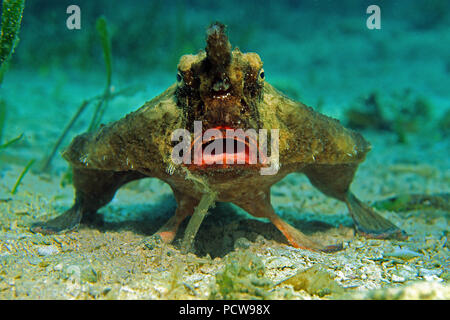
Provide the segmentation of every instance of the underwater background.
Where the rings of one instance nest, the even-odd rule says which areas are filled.
[[[228,1],[126,1],[26,0],[17,45],[2,73],[3,78],[0,89],[0,299],[310,299],[399,299],[450,299],[448,241],[450,166],[450,4],[447,0],[381,1],[270,1],[266,0]],[[328,243],[344,240],[345,250],[328,254],[292,248],[275,228],[264,219],[255,219],[231,204],[217,204],[200,228],[193,253],[181,254],[177,242],[171,245],[140,246],[141,241],[155,232],[175,211],[175,201],[169,187],[157,179],[146,179],[123,187],[111,203],[100,210],[104,220],[63,235],[44,236],[29,232],[30,223],[57,216],[73,203],[73,191],[69,166],[59,155],[75,136],[86,131],[90,125],[114,121],[137,109],[176,82],[177,66],[180,56],[205,49],[205,29],[216,20],[226,24],[231,44],[246,52],[257,52],[263,61],[267,81],[286,94],[362,133],[373,147],[357,173],[351,188],[364,200],[410,235],[408,241],[369,240],[355,234],[351,219],[344,204],[323,195],[301,174],[291,174],[272,188],[272,200],[276,210],[285,220],[312,237]],[[365,10],[373,3],[381,8],[381,29],[369,29],[366,23],[371,14]],[[77,5],[81,12],[81,29],[69,29],[67,7]],[[95,111],[107,87],[111,93],[110,100]],[[176,236],[182,238],[186,222]]]

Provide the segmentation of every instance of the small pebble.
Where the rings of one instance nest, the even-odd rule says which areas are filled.
[[[285,257],[279,257],[281,258],[276,258],[272,259],[265,264],[266,268],[271,269],[277,269],[292,268],[293,266],[293,264],[292,259],[289,259]]]
[[[393,282],[404,282],[405,280],[405,278],[394,274],[392,274],[391,278]]]
[[[52,245],[48,246],[39,246],[37,250],[38,255],[43,256],[47,256],[55,254],[60,252],[59,251],[58,248]]]

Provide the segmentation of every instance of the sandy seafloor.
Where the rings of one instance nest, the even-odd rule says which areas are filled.
[[[291,174],[272,188],[272,200],[278,214],[313,238],[324,243],[344,242],[344,251],[328,254],[290,247],[276,228],[263,219],[255,219],[230,204],[219,204],[210,213],[199,230],[194,246],[194,253],[181,255],[179,245],[186,223],[181,227],[174,245],[142,245],[141,241],[154,233],[175,211],[175,201],[168,186],[155,179],[146,179],[122,188],[111,203],[100,211],[106,222],[102,225],[82,225],[78,231],[61,235],[42,236],[28,231],[32,222],[57,216],[73,203],[72,185],[61,186],[61,180],[67,166],[58,154],[49,173],[39,172],[37,163],[25,177],[15,195],[9,194],[25,164],[32,158],[41,160],[48,152],[82,100],[102,92],[104,79],[100,60],[99,67],[91,71],[55,65],[33,65],[23,58],[7,72],[1,92],[8,106],[4,139],[9,140],[23,132],[25,138],[0,154],[0,299],[201,299],[216,298],[319,299],[450,299],[448,226],[449,212],[431,207],[420,210],[402,212],[378,211],[411,235],[405,241],[367,240],[354,233],[351,219],[344,204],[322,195],[300,174]],[[368,31],[365,27],[365,15],[341,19],[338,14],[287,9],[268,10],[268,24],[248,24],[253,30],[244,48],[261,54],[268,82],[314,108],[319,103],[321,112],[345,121],[345,110],[360,97],[374,91],[387,98],[406,89],[427,99],[432,106],[432,116],[415,134],[408,134],[406,143],[399,143],[395,134],[388,131],[360,130],[374,147],[359,169],[351,189],[368,204],[404,193],[432,194],[448,193],[450,180],[449,138],[438,132],[436,125],[450,105],[450,62],[448,52],[450,29],[446,22],[429,29],[412,28],[408,20],[386,16],[381,31]],[[116,98],[109,107],[104,122],[115,120],[138,107],[173,83],[176,73],[155,68],[135,75],[126,72],[127,56],[114,57],[120,71],[114,75],[113,84],[119,89],[128,85],[141,85],[143,89],[129,96]],[[208,22],[216,19],[231,20],[249,16],[251,8],[230,19],[227,9],[188,9],[193,31],[202,34]],[[92,108],[71,131],[64,144],[87,127]],[[25,25],[16,54],[20,57],[30,32]],[[282,281],[312,267],[296,284]],[[226,281],[224,275],[231,277],[233,285]]]

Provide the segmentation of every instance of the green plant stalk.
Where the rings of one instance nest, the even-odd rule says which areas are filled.
[[[6,104],[4,100],[2,100],[4,99],[0,100],[0,144],[1,144],[3,136],[4,129],[6,116]]]
[[[98,128],[100,126],[101,120],[102,119],[105,112],[108,107],[110,98],[110,94],[109,91],[104,93],[104,100],[100,109],[99,108],[98,116],[94,124],[94,128]]]
[[[111,39],[109,33],[106,19],[102,16],[102,17],[98,18],[96,24],[96,28],[99,34],[103,51],[104,60],[107,74],[107,82],[106,87],[109,88],[111,84],[112,70],[112,60]]]
[[[182,252],[186,255],[190,250],[193,242],[201,224],[207,213],[209,208],[214,205],[216,197],[216,193],[212,192],[203,195],[190,220],[186,229],[182,244]]]
[[[13,144],[14,143],[20,140],[23,136],[23,134],[21,134],[21,135],[9,141],[2,145],[0,145],[0,151],[1,151],[6,148]]]
[[[106,74],[107,76],[106,80],[106,84],[104,92],[103,97],[96,106],[93,116],[89,126],[88,131],[91,132],[95,130],[99,125],[106,109],[110,98],[110,92],[112,73],[112,62],[111,39],[109,33],[106,19],[102,16],[103,17],[98,18],[96,24],[96,28],[99,35],[103,51],[103,55],[105,63]]]
[[[109,88],[108,87],[108,92],[105,91],[98,102],[97,103],[94,110],[94,116],[93,114],[90,124],[89,122],[88,132],[91,132],[95,130],[98,126],[101,120],[101,115],[103,115],[105,109],[104,105],[110,98],[109,92]]]
[[[9,60],[6,61],[0,65],[0,86],[3,82],[4,74],[5,74],[9,67]]]
[[[20,29],[23,11],[25,4],[25,0],[3,0],[2,7],[2,22],[0,42],[0,83],[2,82],[3,76],[6,70],[8,62],[13,53],[16,46],[19,40],[18,36]]]
[[[33,160],[30,160],[21,173],[16,182],[12,190],[11,189],[11,194],[14,195],[15,195],[20,184],[26,174],[34,163],[35,161],[35,159],[31,159]]]

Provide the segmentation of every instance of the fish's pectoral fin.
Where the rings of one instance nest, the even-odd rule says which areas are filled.
[[[234,203],[242,208],[255,217],[264,218],[268,218],[275,226],[286,238],[293,247],[315,251],[330,252],[338,251],[343,249],[343,244],[327,245],[323,245],[314,241],[297,229],[286,222],[276,214],[270,202],[270,191],[258,193],[257,199],[243,199],[240,201],[235,201]]]
[[[271,222],[281,231],[291,245],[297,248],[312,250],[314,251],[331,252],[339,251],[343,249],[343,244],[327,245],[323,245],[319,243],[313,241],[308,237],[300,231],[286,222],[276,215],[270,218]]]
[[[402,230],[388,220],[384,218],[358,199],[357,197],[348,191],[345,201],[348,207],[356,228],[357,232],[367,238],[382,239],[405,239],[409,236]]]
[[[53,219],[44,222],[42,221],[32,224],[30,230],[35,233],[50,234],[57,234],[71,231],[75,229],[79,226],[82,218],[82,212],[81,207],[77,202],[74,206],[59,216]]]

